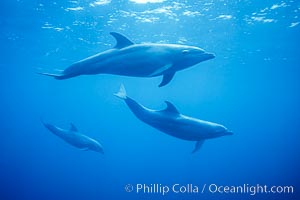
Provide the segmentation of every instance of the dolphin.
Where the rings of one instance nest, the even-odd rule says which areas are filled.
[[[195,149],[191,152],[194,153],[200,149],[206,139],[211,139],[219,137],[234,134],[222,125],[215,123],[194,118],[181,114],[171,102],[165,101],[167,105],[167,108],[163,110],[155,110],[149,109],[138,103],[134,100],[127,96],[126,91],[124,85],[121,85],[119,92],[114,95],[124,100],[127,105],[137,118],[149,125],[167,134],[180,139],[191,141],[196,141]]]
[[[104,154],[103,148],[101,144],[98,141],[78,132],[78,130],[73,123],[70,124],[71,126],[69,130],[60,128],[51,124],[46,123],[42,121],[43,125],[51,132],[62,139],[66,142],[82,150],[89,150],[97,152]]]
[[[66,79],[82,75],[105,74],[109,74],[136,77],[149,77],[164,76],[159,86],[160,87],[164,86],[170,82],[174,76],[176,72],[192,66],[204,61],[214,58],[214,54],[206,52],[202,49],[194,46],[181,45],[175,44],[157,44],[153,43],[143,44],[135,44],[123,35],[122,34],[114,32],[109,33],[115,38],[117,43],[113,48],[76,62],[58,74],[53,73],[37,72],[39,74],[50,76],[59,80]]]

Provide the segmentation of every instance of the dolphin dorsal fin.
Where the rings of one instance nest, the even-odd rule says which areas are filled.
[[[114,48],[115,48],[119,49],[135,44],[123,35],[115,32],[110,32],[111,35],[116,39],[117,43]]]
[[[78,132],[78,130],[74,124],[72,123],[70,123],[71,127],[70,126],[70,131],[77,132]]]
[[[165,101],[166,105],[167,103],[167,108],[162,111],[164,112],[168,112],[174,114],[180,114],[176,107],[171,103],[169,101]]]

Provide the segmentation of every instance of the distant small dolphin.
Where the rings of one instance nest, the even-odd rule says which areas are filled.
[[[103,154],[104,153],[102,145],[97,141],[96,140],[89,137],[78,132],[78,130],[71,122],[71,127],[69,130],[63,129],[47,123],[44,123],[42,120],[43,125],[50,131],[62,139],[66,142],[82,150],[89,150],[102,153]]]
[[[214,54],[205,52],[203,49],[197,47],[191,46],[172,44],[156,44],[152,43],[144,44],[135,44],[123,35],[115,32],[109,33],[116,39],[117,43],[114,48],[99,53],[95,55],[79,61],[66,68],[61,74],[57,74],[38,72],[40,74],[54,77],[60,80],[82,75],[103,74],[110,74],[137,77],[150,77],[163,76],[163,79],[159,86],[159,88],[169,83],[172,79],[177,71],[179,71],[197,64],[203,61],[211,59],[215,57]]]
[[[227,135],[232,135],[233,133],[223,126],[218,124],[194,118],[180,114],[173,104],[167,101],[166,100],[167,108],[159,111],[149,109],[138,103],[134,100],[128,97],[126,93],[125,89],[123,85],[121,85],[119,92],[114,95],[124,100],[130,109],[135,115],[139,119],[149,125],[169,135],[185,140],[193,141],[197,141],[193,153],[199,150],[203,144],[204,140],[209,139],[215,138]]]

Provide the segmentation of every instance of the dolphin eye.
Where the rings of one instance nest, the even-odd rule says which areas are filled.
[[[182,54],[188,54],[189,52],[189,50],[184,50],[183,49]]]

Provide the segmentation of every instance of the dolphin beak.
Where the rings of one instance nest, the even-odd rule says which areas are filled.
[[[231,135],[235,134],[231,131],[226,132],[229,134],[227,135]]]
[[[209,60],[210,59],[211,59],[215,58],[215,54],[211,53],[206,53],[206,54]]]

